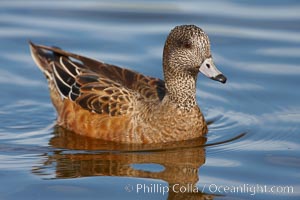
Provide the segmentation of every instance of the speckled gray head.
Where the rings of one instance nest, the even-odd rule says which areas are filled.
[[[206,33],[200,28],[194,25],[183,25],[179,26],[176,26],[170,33],[166,41],[164,49],[164,59],[163,57],[164,69],[165,75],[167,75],[166,71],[186,72],[191,74],[196,77],[199,72],[212,79],[224,83],[226,82],[226,78],[216,67],[213,61],[210,50],[210,42],[208,37]]]

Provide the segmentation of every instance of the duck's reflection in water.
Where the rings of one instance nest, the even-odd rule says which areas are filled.
[[[200,138],[196,140],[180,142],[169,144],[143,145],[125,145],[115,144],[80,136],[61,128],[56,128],[54,136],[50,141],[50,145],[53,147],[53,151],[47,153],[45,161],[42,166],[36,167],[32,170],[34,174],[44,176],[49,175],[49,168],[54,168],[54,178],[72,178],[92,176],[118,176],[144,178],[158,179],[166,181],[169,185],[169,190],[168,199],[213,199],[213,195],[201,193],[201,189],[197,189],[196,183],[199,181],[199,169],[205,162],[205,151],[203,146],[206,142],[206,138]],[[136,169],[135,165],[142,165],[145,164],[151,164],[160,165],[162,169],[153,171],[140,169]]]

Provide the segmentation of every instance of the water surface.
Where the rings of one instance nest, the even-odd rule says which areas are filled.
[[[300,195],[300,136],[300,106],[299,102],[300,68],[300,3],[296,1],[238,1],[234,0],[220,1],[108,1],[29,1],[0,1],[0,89],[2,93],[0,104],[0,199],[181,199],[298,199]],[[225,86],[200,75],[197,87],[197,99],[206,118],[210,123],[208,135],[198,140],[158,145],[120,145],[78,136],[55,126],[56,114],[50,101],[46,80],[32,60],[28,48],[28,40],[41,44],[58,46],[66,50],[132,69],[148,75],[162,78],[161,59],[163,45],[167,35],[173,27],[182,24],[195,24],[203,28],[210,37],[213,57],[217,66],[229,78]]]

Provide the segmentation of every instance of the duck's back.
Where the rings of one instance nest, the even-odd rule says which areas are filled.
[[[47,77],[49,85],[51,98],[58,114],[58,123],[62,126],[82,135],[108,140],[126,142],[131,142],[133,136],[123,132],[129,132],[134,128],[132,124],[132,115],[137,112],[136,108],[145,102],[160,102],[165,94],[164,81],[137,73],[133,71],[97,61],[78,55],[64,51],[58,48],[35,45],[31,43],[31,52],[34,59],[37,64]]]

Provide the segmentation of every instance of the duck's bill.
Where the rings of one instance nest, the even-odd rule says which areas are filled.
[[[222,83],[226,83],[227,78],[217,69],[213,62],[212,58],[207,58],[202,64],[200,67],[199,71],[207,77],[220,82]]]

